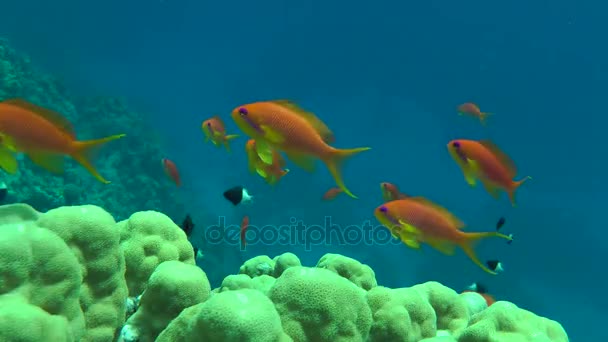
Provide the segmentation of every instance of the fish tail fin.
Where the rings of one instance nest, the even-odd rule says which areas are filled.
[[[75,141],[75,150],[71,157],[75,159],[79,163],[99,181],[106,184],[111,182],[103,178],[96,169],[93,165],[92,162],[100,148],[108,142],[122,138],[126,136],[126,134],[119,134],[99,139],[83,141]]]
[[[239,137],[239,135],[234,134],[232,135],[227,135],[224,140],[224,145],[225,147],[228,152],[231,152],[230,143],[231,140],[235,140],[234,139]]]
[[[337,186],[341,189],[349,196],[356,199],[358,197],[351,193],[345,184],[342,177],[341,170],[342,166],[346,160],[355,155],[361,152],[366,151],[372,149],[368,147],[361,147],[363,148],[345,149],[333,149],[330,155],[324,161],[328,168],[335,181]]]
[[[482,125],[485,126],[487,125],[487,121],[488,117],[492,116],[494,114],[490,112],[481,112],[479,117]]]
[[[474,249],[475,245],[481,240],[486,238],[497,237],[505,239],[509,241],[513,240],[512,236],[507,235],[497,232],[481,232],[477,233],[465,233],[465,237],[464,241],[460,245],[460,246],[467,256],[479,267],[486,272],[490,274],[496,275],[498,273],[490,269],[480,261]]]
[[[518,181],[514,181],[512,185],[508,190],[507,192],[511,203],[514,208],[516,205],[515,191],[524,183],[528,180],[529,180],[533,179],[531,178],[533,177],[527,176],[522,179]]]

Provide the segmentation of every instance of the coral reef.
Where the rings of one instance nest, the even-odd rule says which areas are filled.
[[[166,182],[160,164],[163,155],[160,139],[146,122],[144,115],[129,109],[124,100],[108,97],[78,97],[68,92],[59,80],[36,68],[29,58],[12,48],[6,40],[0,38],[0,100],[19,97],[61,113],[74,125],[79,139],[90,139],[120,133],[128,133],[128,138],[117,141],[112,149],[102,149],[95,162],[100,172],[113,183],[102,185],[72,160],[66,159],[66,172],[58,177],[34,165],[28,158],[19,158],[19,172],[15,175],[0,174],[0,181],[7,185],[8,193],[3,203],[27,203],[40,210],[44,211],[64,205],[93,204],[108,209],[116,220],[126,219],[131,213],[141,210],[154,210],[163,212],[172,217],[185,217],[184,203],[193,199],[178,197],[170,184]]]
[[[137,212],[117,224],[110,214],[101,208],[93,205],[65,206],[42,213],[25,204],[0,205],[0,314],[0,339],[25,341],[170,341],[320,341],[455,341],[460,342],[505,341],[539,341],[566,342],[569,338],[560,324],[504,301],[497,302],[488,307],[483,298],[475,293],[459,293],[434,281],[405,288],[392,289],[377,284],[372,268],[351,258],[336,254],[325,254],[314,267],[303,266],[296,255],[287,253],[271,258],[263,254],[246,261],[237,274],[228,275],[218,288],[211,290],[206,273],[193,264],[194,254],[183,231],[163,214],[152,211]]]

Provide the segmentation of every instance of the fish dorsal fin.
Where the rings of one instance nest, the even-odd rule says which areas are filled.
[[[501,150],[492,142],[488,140],[482,140],[478,142],[493,153],[493,155],[500,160],[500,161],[508,170],[512,178],[516,175],[516,168],[515,164],[512,159],[508,156]]]
[[[335,139],[333,132],[314,114],[305,110],[291,100],[282,99],[278,100],[270,101],[276,104],[294,111],[296,113],[305,119],[306,121],[312,125],[317,132],[327,144],[334,143]]]
[[[442,216],[448,220],[453,224],[456,229],[461,229],[465,226],[463,222],[445,208],[423,197],[411,197],[408,199],[432,208],[438,211]]]
[[[75,138],[75,133],[72,124],[64,117],[60,114],[56,112],[49,109],[44,108],[34,104],[18,98],[8,99],[2,102],[8,104],[9,104],[32,112],[45,119],[52,123],[62,131],[70,136],[70,137]]]

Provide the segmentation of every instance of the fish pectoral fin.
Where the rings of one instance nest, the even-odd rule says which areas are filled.
[[[280,144],[281,143],[285,140],[283,135],[275,130],[273,128],[266,125],[261,125],[260,127],[264,133],[264,135],[265,139],[266,139],[272,143],[276,144]]]
[[[50,172],[57,174],[62,174],[64,171],[65,160],[63,155],[51,153],[41,152],[31,152],[27,153],[32,162]]]
[[[258,156],[262,162],[269,165],[272,164],[273,160],[273,151],[272,147],[266,142],[261,140],[256,142],[256,152]]]
[[[455,244],[452,243],[448,241],[437,239],[430,238],[432,239],[427,239],[426,242],[427,243],[433,248],[446,255],[454,255],[455,251]]]
[[[286,153],[288,159],[295,163],[296,165],[309,172],[313,172],[315,169],[315,159],[311,156],[295,152],[288,152],[290,153]]]
[[[256,170],[257,174],[263,178],[266,178],[268,174],[267,174],[265,170],[258,168]]]
[[[482,180],[482,183],[485,189],[494,199],[498,199],[500,196],[500,188],[499,188],[494,185],[489,181],[485,180]]]
[[[478,183],[476,182],[479,169],[479,166],[477,162],[473,160],[469,159],[468,158],[466,163],[463,167],[463,172],[465,179],[465,180],[471,187],[475,187]]]
[[[419,241],[417,238],[407,234],[402,234],[401,238],[400,238],[403,243],[407,246],[413,249],[420,249],[421,246]]]
[[[403,233],[401,234],[415,235],[419,235],[420,233],[420,231],[415,227],[407,223],[402,220],[399,220],[400,225],[403,227]]]
[[[16,158],[14,154],[7,148],[3,146],[1,147],[0,148],[0,168],[1,168],[5,171],[10,174],[14,174],[17,172],[18,168],[18,163]]]

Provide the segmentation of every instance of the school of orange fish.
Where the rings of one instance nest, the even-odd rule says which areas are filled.
[[[345,161],[355,155],[371,149],[367,147],[341,149],[331,146],[335,139],[332,131],[314,114],[303,109],[289,100],[276,100],[251,103],[236,107],[231,113],[232,119],[243,133],[250,138],[245,145],[250,172],[256,173],[271,185],[275,185],[289,172],[283,155],[297,166],[312,172],[318,159],[325,164],[335,181],[336,187],[329,190],[322,196],[322,200],[331,200],[343,193],[353,198],[357,198],[347,187],[340,172]],[[108,183],[96,170],[92,162],[96,150],[108,142],[126,136],[121,134],[95,140],[79,141],[70,123],[58,113],[20,99],[11,99],[0,102],[0,167],[12,175],[18,171],[17,153],[24,153],[36,164],[53,173],[63,173],[64,156],[72,157],[101,182]],[[511,241],[513,236],[503,234],[498,231],[504,222],[497,224],[496,231],[484,232],[463,232],[464,223],[446,209],[421,196],[410,196],[402,192],[393,184],[386,182],[380,184],[381,192],[384,203],[374,209],[374,215],[380,223],[389,229],[392,235],[410,248],[417,249],[426,244],[446,255],[453,255],[456,247],[460,247],[472,261],[487,273],[497,274],[496,263],[490,267],[481,262],[474,252],[474,244],[482,239],[496,237]],[[479,182],[492,197],[498,198],[501,192],[506,192],[512,205],[516,205],[515,192],[530,176],[515,181],[516,171],[514,162],[492,142],[458,139],[447,143],[447,151],[461,170],[466,182],[473,187]],[[227,134],[223,120],[218,115],[203,121],[202,128],[206,140],[230,151],[230,142],[239,136],[235,134]],[[491,114],[482,112],[474,103],[465,103],[457,108],[458,114],[476,117],[484,126]],[[178,169],[172,161],[165,158],[160,162],[167,175],[177,186],[181,185]],[[245,228],[250,220],[247,216],[243,221]]]

